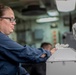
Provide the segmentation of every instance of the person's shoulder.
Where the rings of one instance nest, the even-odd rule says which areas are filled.
[[[8,36],[4,34],[1,32],[0,33],[0,40],[4,39],[8,39]]]

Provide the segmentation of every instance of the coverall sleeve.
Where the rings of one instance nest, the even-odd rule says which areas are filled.
[[[8,59],[9,62],[10,60],[13,61],[21,63],[26,62],[31,62],[29,61],[36,62],[41,62],[46,61],[49,56],[49,53],[44,50],[43,49],[39,50],[35,48],[33,48],[29,46],[26,45],[24,46],[21,45],[12,40],[8,37],[4,36],[5,37],[0,38],[0,55],[3,57]],[[41,58],[42,53],[43,54],[45,54],[47,55],[43,58]],[[51,54],[50,53],[50,55],[51,55]]]

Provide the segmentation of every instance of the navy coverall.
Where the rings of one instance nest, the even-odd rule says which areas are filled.
[[[34,62],[42,62],[47,60],[47,58],[52,54],[50,52],[42,49],[40,50],[36,49],[26,45],[24,46],[21,45],[12,40],[6,35],[0,32],[0,75],[16,75],[18,71],[19,72],[20,71],[19,67],[19,63],[23,63]],[[46,57],[42,58],[41,57],[42,54],[46,54]],[[23,75],[29,75],[27,73]]]

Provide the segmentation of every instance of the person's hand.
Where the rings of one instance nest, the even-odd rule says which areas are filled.
[[[47,54],[42,54],[41,56],[43,59],[46,55]]]
[[[52,54],[58,49],[54,48],[51,50],[51,54]]]

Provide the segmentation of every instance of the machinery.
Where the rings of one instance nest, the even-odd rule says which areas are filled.
[[[46,75],[76,75],[76,50],[75,50],[71,48],[60,48],[51,56],[50,57],[47,61],[46,64]]]

